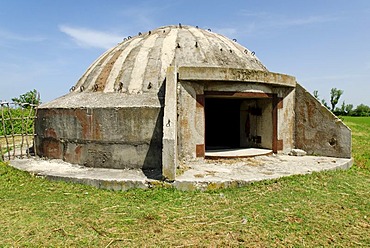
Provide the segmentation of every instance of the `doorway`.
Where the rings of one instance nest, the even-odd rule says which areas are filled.
[[[225,149],[236,148],[240,147],[240,131],[239,133],[240,125],[240,109],[241,101],[238,99],[207,98],[206,98],[205,105],[205,140],[206,150]]]
[[[205,101],[205,151],[216,150],[221,150],[247,148],[256,148],[273,149],[275,121],[273,121],[274,111],[272,97],[264,94],[263,97],[256,98],[254,94],[250,97],[232,97],[206,96]]]

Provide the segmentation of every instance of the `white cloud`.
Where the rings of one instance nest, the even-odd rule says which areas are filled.
[[[87,48],[91,47],[107,49],[115,45],[119,42],[122,41],[124,36],[119,35],[101,31],[90,29],[78,27],[72,27],[65,25],[60,25],[59,30],[64,33],[71,37],[79,46]]]

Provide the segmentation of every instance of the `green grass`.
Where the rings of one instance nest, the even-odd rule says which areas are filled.
[[[356,164],[349,170],[324,172],[303,176],[294,176],[275,180],[260,182],[241,188],[207,192],[183,192],[171,189],[137,190],[118,192],[97,189],[87,186],[62,182],[51,182],[14,169],[2,163],[0,169],[0,247],[37,247],[41,246],[62,247],[168,247],[177,246],[216,247],[324,247],[328,246],[341,247],[370,247],[370,171],[369,162],[370,118],[355,118],[345,117],[345,121],[353,131],[353,150]]]
[[[347,116],[342,118],[347,125],[351,128],[352,132],[353,154],[357,167],[365,169],[370,170],[370,117],[351,117]]]

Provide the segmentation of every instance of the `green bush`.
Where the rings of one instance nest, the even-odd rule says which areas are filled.
[[[33,127],[34,119],[32,118],[35,114],[35,109],[31,108],[23,108],[19,107],[15,108],[9,108],[5,104],[5,106],[0,107],[0,136],[6,135],[17,134],[29,134],[33,133]]]

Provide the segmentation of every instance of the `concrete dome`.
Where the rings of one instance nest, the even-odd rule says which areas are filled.
[[[180,26],[165,26],[146,33],[139,33],[137,36],[125,38],[123,42],[101,55],[88,69],[71,90],[73,92],[119,92],[128,94],[157,93],[161,87],[165,77],[167,69],[170,65],[178,67],[183,66],[237,68],[260,70],[267,71],[266,67],[257,59],[253,52],[242,46],[235,41],[229,39],[222,35],[195,27],[178,25]]]

